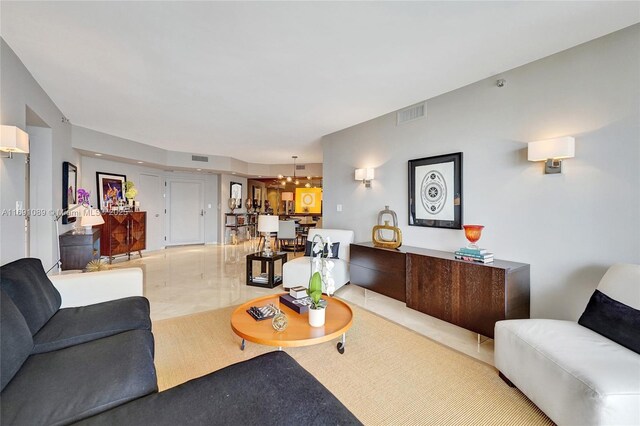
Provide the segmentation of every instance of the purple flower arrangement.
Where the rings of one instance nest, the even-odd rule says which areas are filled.
[[[77,191],[78,203],[81,204],[90,204],[89,200],[90,198],[90,192],[89,192],[82,188],[79,188]]]

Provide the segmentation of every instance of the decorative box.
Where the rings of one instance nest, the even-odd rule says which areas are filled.
[[[291,295],[285,294],[286,295],[281,295],[279,299],[281,304],[286,306],[299,314],[307,313],[311,304],[311,300],[309,297],[298,299],[293,298]]]

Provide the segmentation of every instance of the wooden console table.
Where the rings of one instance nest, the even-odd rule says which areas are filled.
[[[528,264],[497,260],[489,264],[482,264],[456,260],[453,253],[407,246],[403,246],[396,250],[376,248],[370,243],[351,244],[350,276],[351,283],[405,302],[408,307],[492,338],[495,322],[504,319],[529,318],[530,300],[530,268]]]
[[[109,264],[116,255],[126,254],[130,260],[132,252],[136,252],[142,257],[141,251],[146,249],[146,212],[122,212],[120,213],[103,213],[102,216],[105,222],[102,226],[102,236],[100,246],[101,255],[109,257]]]

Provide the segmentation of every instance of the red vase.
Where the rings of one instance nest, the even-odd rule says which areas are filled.
[[[465,236],[470,243],[467,248],[478,249],[477,241],[481,238],[482,231],[485,226],[479,225],[463,225],[463,227],[465,232]]]

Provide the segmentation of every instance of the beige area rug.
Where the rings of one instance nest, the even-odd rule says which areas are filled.
[[[336,349],[336,341],[303,348],[285,348],[287,352],[329,389],[345,406],[367,425],[427,424],[442,425],[553,425],[551,421],[517,389],[508,387],[499,377],[495,368],[441,345],[405,328],[354,306],[354,323],[347,335],[346,352],[341,356]],[[229,320],[234,307],[153,322],[156,345],[155,359],[160,390],[165,389],[235,363],[275,349],[247,342],[245,352],[239,349],[240,340],[231,330]],[[304,398],[304,395],[291,395],[292,398]]]

